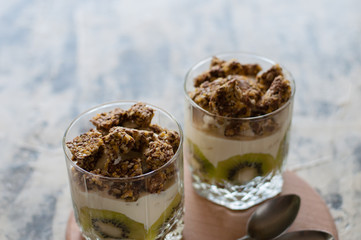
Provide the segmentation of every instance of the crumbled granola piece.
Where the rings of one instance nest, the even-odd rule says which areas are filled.
[[[126,111],[119,108],[115,108],[115,109],[111,111],[106,113],[102,113],[98,114],[90,120],[97,129],[98,130],[104,133],[107,133],[112,127],[117,126],[123,121],[126,115]]]
[[[231,75],[242,75],[243,73],[243,69],[242,65],[236,60],[234,59],[228,61],[223,64],[223,69],[226,75],[226,76]]]
[[[66,143],[71,152],[73,156],[72,160],[77,162],[77,165],[84,169],[88,171],[94,169],[96,162],[98,158],[102,153],[103,147],[103,142],[101,133],[96,130],[92,129],[91,130],[74,138],[73,141]]]
[[[242,83],[236,79],[232,79],[221,86],[213,93],[210,99],[209,103],[211,111],[222,116],[233,117],[249,117],[251,112],[244,100],[242,96],[242,91],[243,85],[242,87],[243,81]]]
[[[77,159],[81,159],[86,158],[96,153],[103,144],[103,142],[101,138],[102,135],[97,130],[91,129],[91,130],[74,138],[75,139],[71,142],[67,142],[67,145],[70,150],[75,158]]]
[[[149,130],[157,134],[161,133],[164,129],[160,126],[156,124],[152,124],[149,126]]]
[[[194,80],[194,82],[193,82],[195,87],[199,87],[202,83],[207,82],[209,82],[211,80],[211,76],[209,72],[207,72],[209,71],[205,72],[197,76]]]
[[[143,174],[142,166],[142,162],[141,158],[131,158],[129,159],[120,159],[120,161],[108,164],[107,169],[110,176],[113,177],[121,178],[128,177],[132,177],[137,176]]]
[[[147,127],[149,126],[154,115],[154,111],[152,108],[148,107],[143,103],[137,103],[131,107],[127,112],[127,122],[129,121],[134,124],[138,127]]]
[[[155,170],[161,167],[162,166],[172,158],[174,154],[173,149],[171,145],[162,141],[157,140],[155,141],[150,142],[148,147],[145,151],[144,153],[147,170]]]
[[[211,75],[211,79],[210,81],[214,80],[218,78],[221,78],[226,76],[226,74],[223,68],[219,66],[212,66],[209,71],[210,77]]]
[[[159,139],[168,143],[173,147],[173,152],[175,153],[177,150],[179,146],[180,142],[180,137],[178,133],[178,132],[171,130],[163,128],[156,124],[153,124],[149,126],[149,130],[157,134]],[[154,139],[149,138],[149,139],[154,140]]]
[[[260,108],[266,112],[267,113],[269,113],[277,109],[283,104],[288,101],[291,95],[291,89],[289,81],[286,79],[281,75],[278,75],[273,81],[271,85],[264,95],[261,99],[259,104]]]
[[[195,91],[190,93],[189,95],[192,100],[202,108],[208,111],[209,110],[209,106],[210,94],[207,90],[208,89],[200,88],[196,88]]]
[[[142,152],[145,147],[149,145],[149,142],[153,140],[155,136],[153,132],[146,130],[141,130],[126,128],[123,130],[133,138],[135,142],[134,146],[134,150],[137,151]]]
[[[177,150],[180,143],[180,137],[178,133],[178,132],[170,130],[164,129],[165,130],[161,132],[158,137],[160,140],[164,141],[172,146],[174,154]]]
[[[207,71],[201,74],[194,79],[194,86],[197,87],[201,85],[202,83],[207,82],[211,82],[219,78],[224,78],[226,75],[226,73],[223,67],[223,64],[226,62],[215,57],[213,57],[210,65],[210,69]]]
[[[224,63],[223,62],[222,69],[223,69],[226,76],[233,75],[246,76],[255,77],[262,69],[260,65],[256,64],[242,64],[235,59],[232,59],[228,61]]]
[[[265,90],[267,90],[271,85],[277,76],[283,76],[282,69],[278,64],[273,66],[270,69],[259,76],[258,75],[257,79],[260,84],[260,87]]]
[[[161,192],[164,188],[165,183],[167,179],[167,175],[162,171],[156,173],[152,176],[146,180],[146,188],[148,192],[153,193],[157,193]]]
[[[89,173],[85,173],[75,168],[72,168],[72,176],[75,182],[80,186],[83,191],[102,190],[109,188],[109,184],[105,181],[102,179],[100,180],[101,175],[105,174],[105,172],[99,169],[94,170]]]
[[[243,75],[248,76],[256,77],[258,73],[262,70],[261,66],[257,64],[244,64],[246,65],[242,65],[243,73]]]
[[[224,135],[230,137],[242,135],[242,133],[250,129],[249,124],[248,122],[240,121],[234,120],[236,121],[230,121],[230,123],[225,126],[225,128]]]
[[[96,175],[102,175],[108,177],[109,177],[109,175],[107,171],[103,169],[96,168],[95,170],[91,171],[90,172]]]
[[[99,190],[109,189],[109,184],[105,181],[102,179],[100,179],[100,174],[105,174],[105,172],[104,171],[100,169],[97,169],[89,172],[93,174],[92,175],[88,174],[84,174],[85,180],[86,178],[86,183],[88,190],[96,189]]]
[[[234,76],[229,80],[235,80],[237,83],[237,88],[238,92],[240,95],[242,100],[248,107],[251,111],[256,107],[256,103],[258,102],[262,95],[262,93],[257,87],[257,83],[251,79],[248,78],[243,76]]]
[[[172,162],[174,163],[169,164],[164,170],[165,173],[167,178],[167,182],[171,182],[175,180],[174,178],[175,178],[177,166],[176,167],[177,162]]]
[[[111,186],[110,190],[107,192],[111,195],[119,199],[123,199],[127,201],[136,201],[139,197],[142,187],[141,181],[135,181],[133,182],[114,182]]]
[[[210,67],[217,66],[218,66],[222,67],[225,62],[226,62],[225,60],[221,60],[221,59],[214,56],[213,55],[210,65]]]
[[[212,82],[206,82],[202,83],[200,87],[196,88],[194,92],[190,93],[190,96],[194,102],[204,109],[208,111],[209,111],[209,104],[211,96],[211,94],[217,90],[220,86],[227,82],[227,78],[220,78]]]
[[[108,156],[109,157],[109,161],[115,161],[120,158],[122,154],[125,154],[129,152],[134,147],[135,141],[130,135],[126,133],[125,129],[121,127],[115,127],[111,128],[108,135],[104,136],[104,140],[105,152]]]
[[[123,110],[119,108],[114,109],[114,110],[106,113],[102,113],[98,114],[90,120],[96,127],[100,131],[106,135],[112,127],[117,126],[123,126],[135,128],[141,128],[148,127],[154,115],[154,111],[152,108],[148,107],[143,103],[140,102],[135,104],[128,110]]]
[[[200,75],[194,79],[194,86],[196,86],[197,87],[206,82],[211,82],[219,78],[222,78],[226,76],[225,72],[224,71],[221,67],[217,66],[213,66],[210,70]]]
[[[263,120],[250,122],[250,125],[252,129],[255,134],[260,136],[265,134],[273,132],[278,126],[277,122],[273,119],[271,118]]]

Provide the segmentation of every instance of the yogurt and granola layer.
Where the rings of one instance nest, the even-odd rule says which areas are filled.
[[[205,183],[216,184],[219,188],[228,183],[233,184],[246,184],[256,177],[260,177],[279,172],[282,167],[288,148],[288,135],[291,122],[292,106],[290,102],[293,92],[291,84],[281,67],[276,64],[264,71],[259,64],[243,64],[235,59],[226,61],[213,56],[208,70],[200,74],[193,79],[193,89],[187,92],[189,99],[186,111],[185,122],[185,154],[191,166],[193,175]]]
[[[152,120],[155,110],[143,103],[137,103],[126,110],[117,107],[111,111],[98,114],[90,120],[95,127],[66,143],[72,155],[72,161],[76,164],[69,171],[71,179],[71,191],[76,218],[84,235],[93,239],[156,239],[171,227],[183,213],[183,185],[179,183],[180,166],[182,161],[176,161],[175,157],[181,158],[182,154],[175,155],[180,145],[180,137],[178,132],[164,128],[156,124],[152,124]]]

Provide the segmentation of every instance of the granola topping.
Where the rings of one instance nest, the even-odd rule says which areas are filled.
[[[68,148],[69,148],[73,155],[73,160],[76,161],[78,165],[88,171],[90,171],[94,169],[97,159],[101,153],[103,148],[103,141],[101,137],[101,133],[96,130],[92,129],[90,131],[74,138],[72,142],[67,143]]]
[[[257,116],[268,113],[277,109],[287,102],[291,95],[291,91],[290,82],[284,76],[281,67],[277,65],[260,75],[257,74],[263,69],[257,64],[249,64],[243,65],[234,59],[226,62],[215,57],[213,57],[209,70],[194,79],[195,91],[189,94],[193,101],[206,110],[217,115],[228,117],[233,117],[237,118]]]
[[[220,117],[227,117],[236,119],[260,116],[274,111],[278,109],[290,99],[292,91],[290,81],[286,79],[281,67],[277,64],[273,66],[268,70],[262,73],[262,69],[260,65],[256,64],[242,64],[234,59],[227,61],[222,60],[213,56],[209,70],[204,72],[195,78],[193,83],[195,88],[189,95],[192,100],[203,109]],[[220,122],[221,118],[216,119],[217,124],[224,124],[224,136],[230,137],[239,135],[251,128],[255,135],[260,135],[276,128],[276,124],[270,121],[262,123],[261,121],[256,124],[249,124],[246,122],[242,122],[235,120],[229,120],[225,123]]]
[[[137,103],[127,110],[117,108],[109,112],[98,114],[90,120],[96,128],[89,131],[74,138],[72,142],[67,142],[67,145],[72,154],[72,160],[81,168],[91,173],[85,173],[75,169],[72,170],[73,177],[83,190],[92,191],[90,190],[106,191],[108,195],[129,201],[136,201],[142,193],[152,193],[164,191],[174,179],[175,175],[175,165],[171,164],[157,173],[138,180],[125,182],[109,179],[109,181],[100,178],[101,176],[114,178],[124,178],[138,176],[158,169],[168,162],[174,155],[180,144],[180,139],[179,134],[175,131],[169,130],[155,124],[150,124],[154,115],[154,110],[143,103]]]

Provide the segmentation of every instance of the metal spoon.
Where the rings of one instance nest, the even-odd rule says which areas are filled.
[[[255,240],[267,240],[275,238],[283,232],[292,224],[296,217],[298,213],[300,205],[300,197],[294,194],[290,194],[288,195],[284,195],[273,199],[266,202],[259,207],[255,211],[251,216],[247,224],[247,235],[237,240],[257,239]]]
[[[304,231],[300,231],[290,232],[285,234],[273,240],[333,240],[335,239],[330,233],[322,231],[314,230],[302,230]]]

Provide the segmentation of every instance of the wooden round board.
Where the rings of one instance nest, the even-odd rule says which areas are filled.
[[[256,206],[245,211],[233,211],[221,206],[215,204],[203,198],[196,194],[191,185],[191,177],[187,167],[185,167],[185,217],[184,240],[234,240],[245,235],[247,221],[252,212],[258,207]],[[294,173],[287,171],[284,174],[284,184],[282,194],[297,193],[301,198],[301,205],[299,213],[296,219],[292,225],[287,231],[292,231],[309,229],[326,231],[332,233],[335,237],[338,240],[337,230],[332,217],[325,203],[316,191]],[[66,232],[66,240],[84,240],[81,235],[80,231],[75,221],[73,212],[71,213],[68,222]]]

